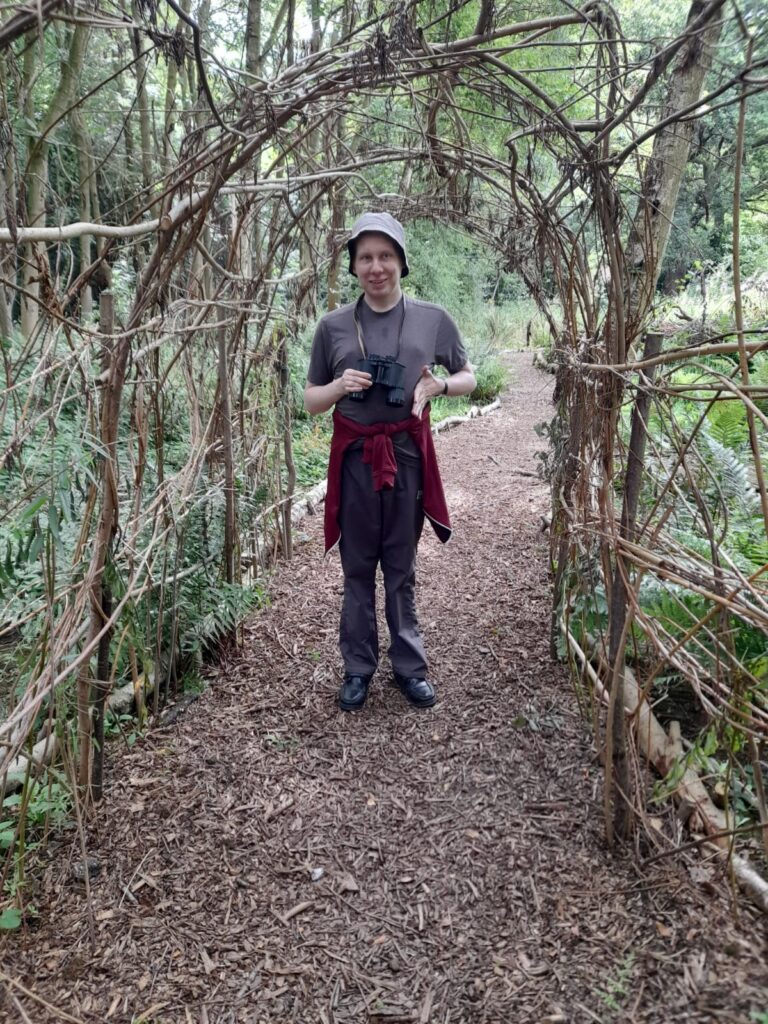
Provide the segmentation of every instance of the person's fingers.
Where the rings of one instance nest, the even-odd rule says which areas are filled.
[[[350,391],[364,390],[370,387],[372,383],[371,375],[367,372],[348,369],[342,374],[342,380],[345,390]]]

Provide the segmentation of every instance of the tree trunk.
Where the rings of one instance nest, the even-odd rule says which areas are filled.
[[[12,148],[4,161],[4,166],[0,171],[0,224],[7,227],[9,216],[15,220],[16,200],[16,192],[14,176],[15,156],[15,146],[11,143]],[[6,285],[0,283],[0,337],[7,339],[11,337],[13,328],[11,310],[13,299],[12,291],[6,289]],[[0,115],[6,124],[11,123],[6,99],[8,95],[7,62],[3,55],[0,59],[0,100],[2,104]],[[10,282],[15,280],[16,266],[13,249],[0,250],[0,277]]]
[[[153,178],[152,169],[152,148],[149,100],[146,87],[147,65],[146,55],[142,53],[140,38],[138,32],[134,31],[131,36],[135,61],[136,77],[137,111],[139,119],[140,161],[142,181],[145,192],[145,201],[149,200],[149,194]],[[140,13],[137,9],[138,3],[134,0],[133,7],[133,16],[136,23],[141,23]],[[158,216],[157,208],[153,206],[153,216]]]
[[[82,68],[89,31],[86,25],[79,22],[72,31],[67,57],[62,63],[59,83],[39,128],[39,134],[30,147],[25,175],[27,194],[27,226],[44,225],[46,218],[46,197],[48,181],[48,155],[51,143],[49,135],[75,100],[76,89]],[[47,253],[44,243],[30,243],[25,249],[22,277],[22,286],[29,295],[22,296],[22,332],[27,338],[35,331],[39,317],[40,281],[48,276]]]
[[[92,180],[95,176],[95,162],[90,137],[80,109],[76,108],[70,112],[70,123],[77,150],[79,177],[80,207],[80,217],[83,222],[90,222],[95,219],[92,207],[92,200],[95,190],[92,186]],[[91,265],[93,236],[85,233],[79,238],[80,258],[80,273]],[[81,313],[84,319],[91,316],[93,305],[93,296],[90,282],[87,282],[81,294]]]
[[[329,312],[337,308],[340,301],[340,285],[339,278],[342,260],[342,252],[340,251],[338,239],[343,225],[343,191],[335,184],[329,191],[329,202],[331,210],[330,223],[330,229],[327,236],[327,246],[329,258],[329,265],[327,283],[327,308]]]
[[[671,122],[655,135],[652,153],[644,172],[640,190],[640,199],[631,229],[628,247],[628,283],[629,303],[627,333],[628,343],[639,334],[652,302],[673,221],[678,195],[688,160],[695,126],[695,119]],[[659,120],[663,120],[688,107],[700,98],[705,79],[712,66],[715,48],[722,32],[723,22],[717,11],[706,28],[692,36],[684,46],[670,77],[666,101]],[[694,0],[689,10],[688,25],[700,16],[706,5],[705,0]]]
[[[296,470],[293,454],[292,443],[291,384],[288,357],[288,338],[284,333],[278,343],[278,362],[280,393],[279,398],[280,415],[284,449],[283,454],[287,472],[286,489],[282,506],[282,524],[283,544],[285,556],[289,561],[293,557],[292,510],[296,481]]]
[[[628,583],[631,571],[629,559],[617,555],[610,600],[609,664],[613,667],[610,691],[610,708],[606,742],[606,773],[605,790],[607,839],[611,843],[614,832],[623,839],[628,837],[632,824],[631,801],[632,793],[630,763],[627,753],[625,705],[625,655],[626,635],[631,621],[628,617]],[[650,406],[650,390],[641,386],[636,396],[632,414],[629,447],[623,490],[623,500],[620,534],[625,539],[634,540],[638,505],[644,469],[648,417]],[[651,359],[661,350],[662,334],[649,334],[646,338],[643,359]],[[647,371],[648,386],[653,382],[655,366]],[[612,813],[607,805],[612,801]]]
[[[245,69],[251,76],[261,76],[261,39],[262,31],[261,4],[262,0],[249,0],[246,21],[245,58]]]
[[[95,643],[109,617],[104,604],[105,587],[103,581],[103,572],[116,528],[118,506],[116,464],[114,442],[104,450],[110,453],[103,463],[104,483],[103,505],[107,508],[106,518],[102,515],[95,544],[98,554],[98,561],[92,560],[90,581],[90,617],[86,642],[89,647]],[[94,770],[100,788],[101,766],[93,762],[92,727],[91,709],[94,698],[89,659],[84,662],[78,674],[77,685],[78,783],[85,791],[93,779]],[[114,327],[114,302],[112,294],[106,292],[101,295],[100,316],[103,334],[110,335]],[[109,436],[108,420],[114,418],[114,435],[116,439],[116,414],[112,412],[109,389],[105,388],[102,410],[102,440],[106,441]],[[96,696],[97,713],[95,720],[98,727],[103,730],[103,699],[107,697],[103,686],[106,677],[100,676]],[[108,369],[112,361],[112,339],[104,338],[103,366]],[[105,644],[108,653],[110,631],[106,631],[99,642],[99,665],[103,665]]]
[[[224,539],[225,575],[227,583],[235,583],[236,523],[236,511],[234,477],[234,464],[231,410],[230,383],[228,366],[227,329],[224,323],[218,330],[219,421],[221,429],[221,440],[224,463],[224,483],[225,505]],[[219,314],[221,319],[226,319],[226,308],[221,308]]]

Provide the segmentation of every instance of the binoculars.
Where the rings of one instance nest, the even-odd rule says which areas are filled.
[[[404,393],[405,365],[395,361],[394,357],[371,354],[366,358],[358,359],[357,369],[370,374],[374,385],[380,385],[388,389],[386,400],[387,405],[396,407],[403,406],[405,398]],[[349,393],[348,398],[354,401],[364,401],[370,389]]]

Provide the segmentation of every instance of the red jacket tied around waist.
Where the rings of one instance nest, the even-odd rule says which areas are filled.
[[[416,445],[421,457],[423,485],[423,509],[439,539],[444,543],[450,539],[452,531],[432,436],[428,410],[422,418],[414,416],[399,422],[362,425],[334,410],[333,417],[334,427],[328,469],[324,521],[326,554],[340,539],[338,516],[340,506],[343,459],[348,447],[360,438],[364,438],[363,461],[372,466],[373,486],[376,491],[393,487],[397,471],[397,464],[391,435],[407,431]]]

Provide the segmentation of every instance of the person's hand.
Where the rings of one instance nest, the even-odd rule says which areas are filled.
[[[350,368],[346,368],[341,377],[337,379],[337,383],[340,389],[340,398],[346,397],[350,393],[366,390],[372,386],[372,378],[370,373]]]
[[[421,417],[426,404],[434,397],[444,392],[444,384],[443,379],[437,377],[430,371],[429,367],[425,365],[422,369],[421,374],[414,391],[414,399],[412,409],[412,415]]]

